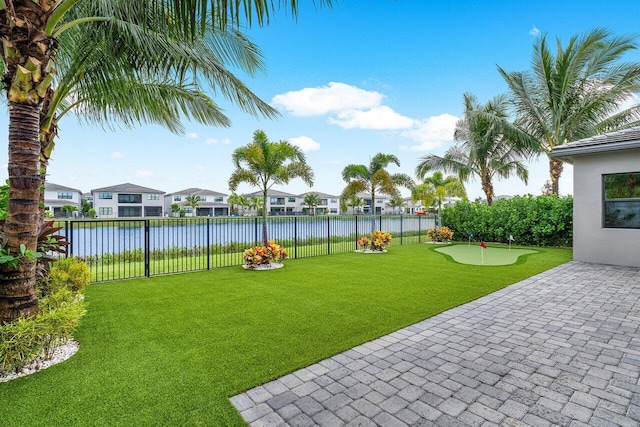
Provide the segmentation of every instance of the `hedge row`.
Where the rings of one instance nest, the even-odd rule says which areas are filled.
[[[442,224],[450,228],[454,233],[454,240],[467,240],[469,233],[473,233],[475,240],[482,240],[490,242],[508,242],[509,236],[513,235],[516,244],[522,245],[545,246],[558,246],[571,247],[573,236],[573,200],[571,196],[562,197],[554,196],[517,196],[510,199],[503,199],[495,201],[492,206],[477,202],[458,202],[455,206],[444,208],[442,216]]]

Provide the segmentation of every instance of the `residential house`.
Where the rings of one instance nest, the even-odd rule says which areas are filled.
[[[267,213],[270,215],[292,215],[301,210],[301,201],[297,195],[276,190],[270,189],[267,194]],[[244,197],[249,198],[256,196],[263,197],[262,191],[258,191],[252,193],[244,194]]]
[[[356,195],[364,201],[364,205],[359,207],[348,206],[346,213],[349,214],[358,213],[367,214],[371,214],[372,210],[371,203],[371,194],[363,192]],[[375,199],[375,214],[392,213],[392,208],[386,207],[391,199],[390,195],[380,194],[376,194]]]
[[[575,260],[589,262],[627,266],[640,267],[640,126],[628,129],[588,138],[555,147],[551,156],[573,165],[573,256]]]
[[[90,190],[94,201],[94,208],[96,211],[98,218],[116,218],[139,217],[162,217],[164,213],[163,209],[165,192],[129,183]]]
[[[204,216],[208,217],[219,216],[228,216],[230,207],[227,202],[228,196],[227,194],[205,189],[197,188],[190,188],[164,195],[164,208],[166,213],[171,213],[171,205],[178,204],[185,212],[185,216]],[[200,200],[200,206],[196,208],[196,212],[193,212],[191,207],[185,204],[188,196],[198,196]]]
[[[320,205],[315,207],[315,214],[340,214],[340,203],[339,196],[319,192],[311,191],[309,192],[303,193],[297,196],[297,199],[299,203],[297,211],[307,214],[309,213],[309,206],[304,204],[304,198],[309,194],[317,194],[321,201]]]
[[[45,182],[44,200],[45,210],[51,212],[52,215],[56,217],[67,216],[78,216],[81,211],[82,192],[80,190],[52,183]],[[72,206],[77,209],[75,212],[63,212],[62,207],[68,205]]]

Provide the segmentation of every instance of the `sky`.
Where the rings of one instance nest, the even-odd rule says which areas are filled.
[[[286,140],[302,148],[315,176],[313,188],[298,179],[277,189],[296,194],[313,191],[339,195],[345,185],[340,173],[349,164],[367,164],[376,153],[396,154],[401,167],[391,166],[388,171],[413,176],[421,157],[431,154],[442,155],[453,143],[454,125],[463,112],[463,93],[474,93],[482,103],[508,90],[496,66],[512,72],[530,70],[533,43],[543,34],[566,43],[570,37],[602,26],[617,35],[637,34],[640,2],[588,0],[497,0],[492,2],[408,0],[341,0],[332,8],[315,9],[310,1],[301,2],[297,21],[283,11],[275,11],[268,25],[245,30],[263,52],[266,73],[253,77],[234,71],[252,91],[280,111],[280,118],[273,120],[253,117],[219,97],[215,98],[233,122],[230,128],[209,127],[186,121],[186,135],[176,135],[158,126],[147,125],[131,130],[110,130],[79,124],[71,114],[61,121],[58,139],[48,170],[48,181],[85,191],[127,182],[171,193],[194,186],[229,194],[228,180],[234,168],[231,161],[232,151],[251,142],[254,130],[263,129],[271,141]],[[548,179],[548,159],[544,156],[526,163],[529,169],[528,185],[515,178],[494,182],[495,195],[541,194],[543,185]],[[560,194],[572,193],[572,167],[567,165],[560,182]],[[484,197],[478,180],[465,183],[470,199]],[[7,141],[8,113],[0,114],[0,140]],[[7,150],[0,150],[0,179],[6,180]],[[628,54],[625,59],[640,62],[640,51]],[[252,192],[257,189],[242,184],[237,192]]]

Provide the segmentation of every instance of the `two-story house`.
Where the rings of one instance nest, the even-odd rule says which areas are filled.
[[[159,217],[163,216],[164,197],[165,192],[129,183],[90,190],[93,197],[94,205],[98,218],[115,218],[138,217]]]
[[[171,213],[171,205],[176,204],[185,211],[185,216],[206,216],[210,217],[217,216],[229,216],[229,205],[227,202],[228,195],[226,194],[210,190],[197,188],[189,188],[164,195],[164,204],[165,212]],[[194,213],[192,207],[186,205],[188,196],[198,196],[200,206],[197,207]]]
[[[297,195],[276,190],[270,189],[267,194],[267,213],[270,215],[294,215],[300,208],[300,203]],[[262,191],[258,191],[252,193],[244,194],[244,197],[249,198],[256,196],[261,197],[263,196]]]
[[[45,182],[44,200],[45,210],[50,212],[54,217],[69,216],[77,216],[81,210],[82,193],[80,190],[52,183]],[[67,206],[69,205],[75,207],[77,211],[71,212],[63,212],[62,210],[63,206]]]
[[[318,192],[312,191],[308,191],[310,192],[303,193],[297,196],[297,199],[299,203],[298,210],[299,212],[308,213],[310,207],[304,204],[304,198],[309,194],[316,194],[320,199],[321,203],[315,207],[315,214],[338,214],[340,211],[340,203],[339,196]]]

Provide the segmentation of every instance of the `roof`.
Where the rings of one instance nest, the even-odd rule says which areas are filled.
[[[316,194],[321,198],[339,198],[339,196],[329,194],[320,192],[312,191],[308,191],[310,192],[303,193],[298,195],[298,197],[303,198],[307,195],[310,194]]]
[[[181,195],[202,195],[206,196],[210,195],[215,196],[227,196],[227,194],[206,189],[196,188],[189,188],[184,190],[178,191],[172,193],[166,194],[166,196]]]
[[[634,149],[640,149],[640,126],[608,133],[591,137],[568,143],[555,147],[550,154],[551,157],[556,158],[569,163],[573,163],[573,157],[577,155],[593,154],[598,153]]]
[[[129,183],[122,184],[112,186],[94,189],[91,190],[92,193],[97,192],[127,193],[156,193],[163,194],[166,192],[159,190],[153,189]]]
[[[280,191],[272,189],[270,189],[267,193],[268,198],[269,197],[297,197],[297,195]],[[262,191],[256,191],[256,192],[244,194],[245,197],[249,197],[258,196],[262,197],[263,196]]]
[[[69,192],[70,191],[77,192],[82,194],[82,191],[72,188],[52,183],[48,182],[45,182],[45,191],[65,191]]]

